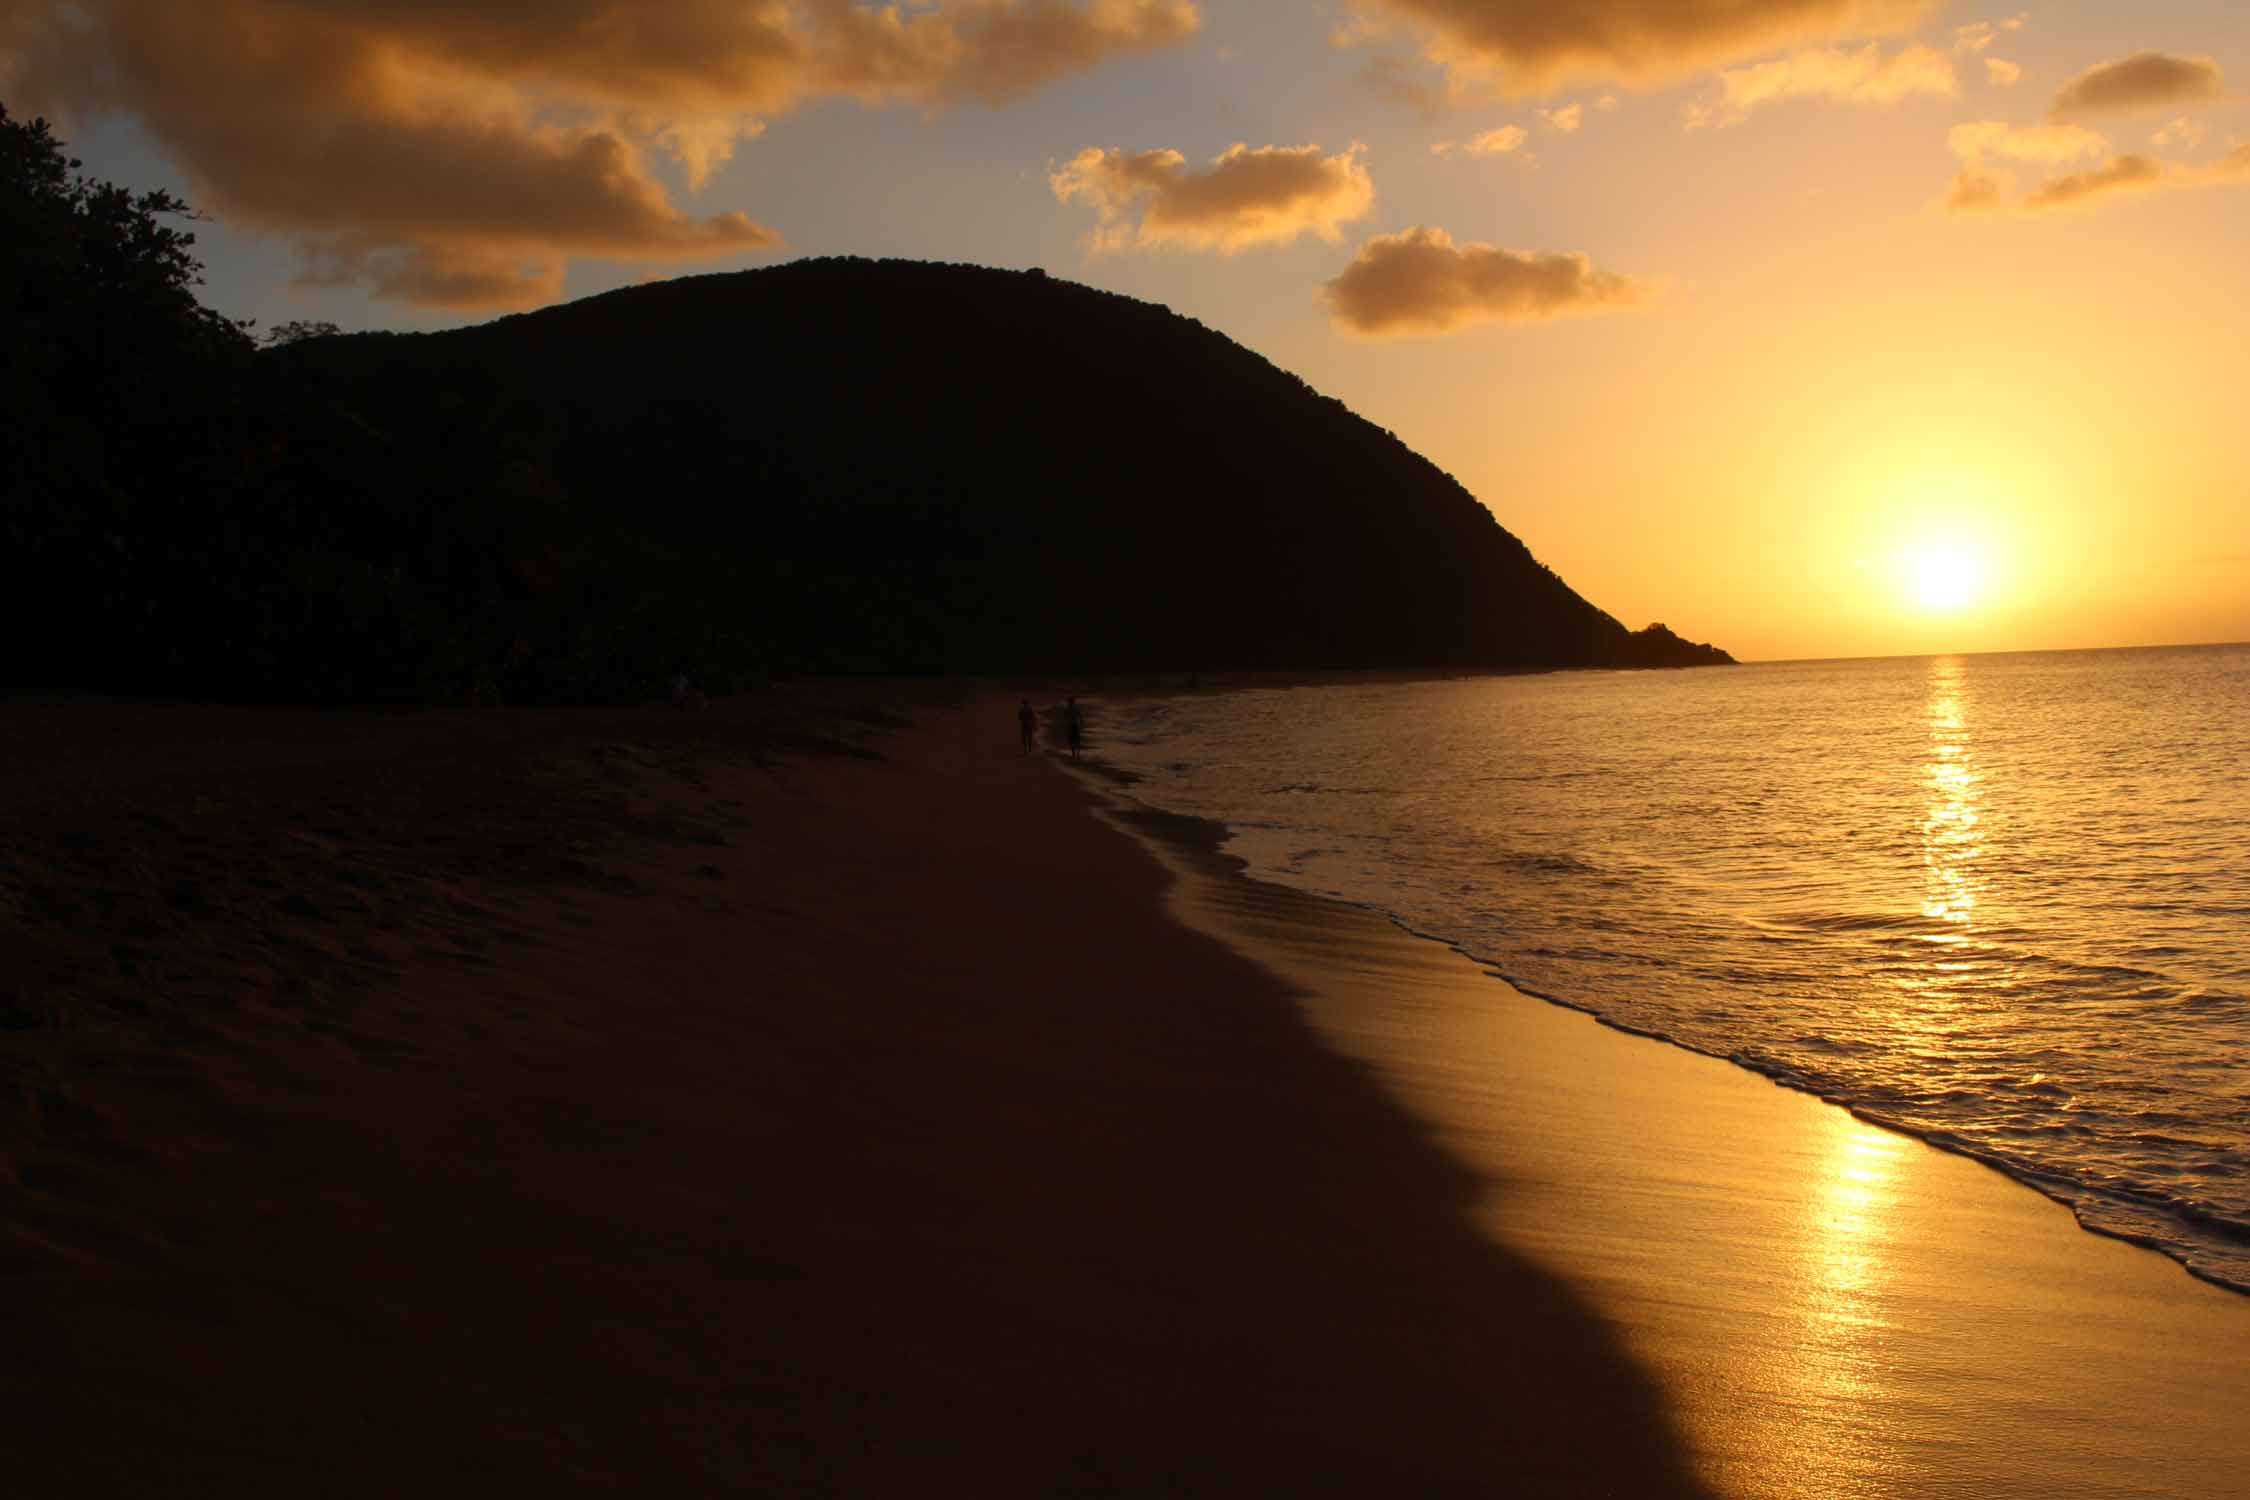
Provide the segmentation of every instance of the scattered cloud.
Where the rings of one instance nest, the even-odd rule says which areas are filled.
[[[1486,156],[1518,153],[1529,139],[1528,132],[1521,126],[1509,125],[1486,131],[1463,141],[1441,141],[1430,147],[1432,155],[1448,155],[1457,151],[1465,155]]]
[[[2166,109],[2225,98],[2226,90],[2222,69],[2208,57],[2178,57],[2146,52],[2118,61],[2099,64],[2067,82],[2056,97],[2051,112],[2055,119]]]
[[[1815,49],[1718,73],[1718,93],[1688,104],[1682,118],[1689,129],[1726,126],[1739,123],[1761,106],[1784,100],[1815,97],[1856,104],[1887,105],[1913,95],[1955,96],[1959,87],[1952,60],[1943,52],[1915,43],[1887,56],[1876,43],[1856,49]]]
[[[2002,121],[1978,121],[1955,125],[1948,133],[1948,148],[1963,164],[1939,205],[1948,212],[1976,212],[2005,207],[2016,184],[2014,174],[1992,162],[2028,163],[2048,167],[2110,155],[2113,149],[2107,137],[2076,124],[2048,123],[2017,127]]]
[[[2020,81],[2023,75],[2023,68],[2017,63],[1996,57],[1987,57],[1982,60],[1988,83],[1995,87],[2011,87]]]
[[[1126,151],[1088,148],[1049,175],[1050,186],[1060,202],[1084,201],[1095,208],[1099,223],[1087,241],[1096,252],[1171,247],[1232,253],[1258,246],[1284,244],[1308,233],[1332,242],[1341,239],[1341,226],[1371,211],[1375,189],[1356,145],[1325,158],[1317,145],[1251,147],[1237,143],[1204,168],[1194,169],[1177,150]]]
[[[2160,165],[2146,157],[2135,154],[2120,154],[2096,168],[2049,179],[2024,199],[2025,208],[2037,209],[2076,205],[2101,196],[2155,188],[2165,182],[2166,174]]]
[[[1584,109],[1581,103],[1573,103],[1562,107],[1538,110],[1538,115],[1547,128],[1556,133],[1567,134],[1576,133],[1583,123]]]
[[[1611,112],[1619,108],[1621,102],[1616,94],[1604,94],[1594,101],[1595,109],[1602,112]]]
[[[45,11],[14,9],[0,29],[0,77],[12,104],[66,116],[130,115],[181,167],[198,204],[248,228],[293,236],[304,255],[302,279],[445,308],[523,307],[554,299],[573,257],[672,264],[778,247],[780,234],[739,212],[693,213],[674,201],[666,160],[694,192],[772,117],[822,96],[935,109],[966,102],[999,104],[1113,57],[1171,45],[1197,30],[1201,15],[1191,0],[934,0],[902,7],[829,0],[200,0],[81,0]]]
[[[2059,164],[2083,158],[2107,156],[2112,150],[2110,141],[2100,133],[2076,124],[2050,123],[2018,127],[1999,121],[1978,121],[1954,126],[1948,133],[1948,148],[1967,165],[1980,165],[1992,156],[2020,162]]]
[[[1646,300],[1652,289],[1643,279],[1597,270],[1584,254],[1524,252],[1475,243],[1457,245],[1443,228],[1416,227],[1399,234],[1378,235],[1364,244],[1343,272],[1324,286],[1323,296],[1337,325],[1350,332],[1374,336],[1448,333],[1487,322],[1517,323],[1633,307]]]
[[[1954,50],[1966,54],[1982,53],[2003,34],[2022,30],[2029,21],[2030,13],[2025,11],[1999,21],[1979,21],[1958,26],[1954,30]]]
[[[2192,150],[2200,145],[2206,136],[2206,127],[2185,117],[2179,117],[2160,128],[2149,137],[2150,145],[2166,150],[2176,148]]]
[[[2096,202],[2134,194],[2250,182],[2250,144],[2239,145],[2217,160],[2201,166],[2168,165],[2138,153],[2113,154],[2092,167],[2051,177],[2010,205],[2006,195],[2014,187],[2011,175],[1982,165],[1983,150],[2008,154],[1998,137],[1980,151],[1967,140],[1956,140],[1956,150],[1965,163],[1941,205],[1952,212],[2012,206],[2027,211],[2082,207]],[[2048,157],[2031,148],[2016,152],[2016,160],[2063,160],[2059,154]],[[2076,128],[2048,126],[2011,132],[2017,138],[2031,137],[2035,131]]]
[[[1956,213],[1989,210],[2002,206],[2015,183],[2011,174],[1973,165],[1963,167],[1956,176],[1941,204],[1945,210]]]
[[[1352,0],[1352,19],[1333,34],[1338,46],[1364,46],[1403,37],[1427,60],[1457,79],[1477,78],[1509,93],[1537,92],[1578,76],[1654,82],[1749,58],[1789,45],[1904,33],[1936,9],[1936,0]]]
[[[1435,74],[1414,60],[1393,54],[1380,54],[1370,57],[1358,74],[1360,83],[1378,97],[1406,107],[1431,120],[1438,120],[1471,101],[1473,93],[1461,79],[1448,74]]]
[[[1960,26],[1955,29],[1955,50],[1964,53],[1981,53],[1997,39],[1998,31],[1994,23],[1981,21]]]

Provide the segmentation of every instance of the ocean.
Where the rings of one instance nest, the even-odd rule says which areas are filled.
[[[2250,1293],[2250,645],[1761,664],[1680,672],[1579,673],[1271,689],[1122,700],[1099,706],[1093,741],[1102,758],[1139,778],[1130,795],[1158,808],[1221,820],[1252,875],[1367,906],[1472,956],[1523,990],[1673,1044],[1720,1056],[2005,1172],[2070,1206],[2085,1227],[2161,1250],[2204,1279]],[[1495,985],[1492,1004],[1526,1003]]]

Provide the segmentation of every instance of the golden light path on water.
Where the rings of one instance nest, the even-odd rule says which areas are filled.
[[[1964,669],[1959,658],[1943,657],[1931,661],[1928,712],[1931,746],[1927,776],[1928,802],[1922,825],[1927,886],[1922,914],[1958,928],[1966,926],[1974,913],[1981,888],[1975,869],[1982,838],[1981,779],[1973,757]],[[1933,935],[1932,942],[1960,943],[1966,936],[1958,931]]]
[[[1897,1243],[1911,1192],[1900,1178],[1922,1155],[1915,1143],[1841,1112],[1821,1112],[1801,1150],[1810,1168],[1788,1238],[1796,1252],[1790,1291],[1794,1340],[1776,1360],[1773,1381],[1824,1440],[1807,1448],[1800,1463],[1811,1488],[1836,1495],[1861,1494],[1901,1435],[1891,1429],[1901,1404],[1897,1307],[1904,1289]],[[1920,913],[1935,925],[1920,935],[1929,952],[1898,981],[1905,994],[1889,1024],[1919,1033],[1922,1045],[1944,1047],[1956,976],[1967,965],[1955,954],[1967,944],[1983,887],[1977,867],[1984,834],[1983,781],[1974,753],[1968,688],[1961,659],[1948,657],[1931,661],[1925,712],[1929,737],[1920,825],[1925,884]]]

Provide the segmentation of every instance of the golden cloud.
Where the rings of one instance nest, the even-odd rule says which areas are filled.
[[[1935,6],[1935,0],[1352,0],[1357,24],[1339,29],[1338,43],[1358,46],[1403,32],[1412,38],[1425,58],[1457,78],[1478,76],[1512,92],[1534,92],[1573,77],[1595,76],[1649,83],[1799,43],[1897,34],[1920,22]]]
[[[1332,243],[1341,238],[1341,225],[1364,216],[1373,207],[1374,187],[1355,146],[1323,158],[1317,145],[1251,148],[1238,142],[1203,169],[1191,168],[1182,154],[1171,149],[1139,152],[1087,148],[1050,175],[1050,186],[1061,202],[1083,201],[1094,207],[1100,220],[1088,243],[1096,250],[1173,247],[1233,253],[1256,246],[1288,243],[1308,232]]]
[[[2020,64],[1997,57],[1984,57],[1983,63],[1988,83],[1995,87],[2010,87],[2020,81],[2024,71]]]
[[[1489,322],[1517,323],[1633,307],[1647,299],[1650,284],[1635,277],[1596,270],[1584,254],[1523,252],[1476,243],[1456,245],[1444,228],[1416,227],[1399,234],[1377,236],[1366,242],[1341,274],[1326,284],[1322,294],[1337,325],[1363,335],[1441,334]]]
[[[1508,125],[1489,130],[1462,141],[1440,141],[1431,147],[1432,154],[1446,155],[1458,150],[1464,154],[1480,156],[1512,154],[1518,152],[1528,141],[1528,133],[1522,126]]]
[[[1810,49],[1783,58],[1718,73],[1719,94],[1689,105],[1683,118],[1690,129],[1737,124],[1760,106],[1788,99],[1815,97],[1846,103],[1888,105],[1917,94],[1951,97],[1959,91],[1953,62],[1945,53],[1916,43],[1886,57],[1876,43],[1857,49]]]
[[[2200,123],[2185,117],[2178,117],[2161,127],[2149,137],[2150,144],[2161,150],[2177,148],[2192,150],[2201,145],[2207,131]]]
[[[2216,62],[2207,57],[2178,57],[2146,52],[2118,61],[2097,65],[2066,83],[2056,97],[2050,114],[2056,118],[2164,109],[2223,98],[2226,92],[2223,74]]]
[[[2129,153],[2116,156],[2098,167],[2049,179],[2024,200],[2025,207],[2035,209],[2078,205],[2098,197],[2124,192],[2146,190],[2161,186],[2168,177],[2161,165],[2146,157]]]
[[[2010,174],[1972,165],[1961,168],[1940,205],[1948,212],[1977,212],[2001,207],[2014,184]]]
[[[2017,202],[2015,206],[2027,211],[2084,207],[2096,202],[2132,194],[2217,186],[2250,181],[2250,144],[2245,144],[2202,166],[2169,166],[2137,153],[2116,154],[2088,169],[2051,177]],[[1960,172],[1942,205],[1956,211],[2003,207],[2007,189],[2012,185],[2005,173],[1994,173],[1972,161]]]
[[[2029,11],[2024,11],[2000,21],[1979,21],[1957,26],[1954,30],[1955,50],[1965,54],[1981,53],[1995,42],[2002,33],[2021,30],[2029,21]]]
[[[1998,121],[1979,121],[1957,125],[1948,132],[1948,148],[1964,162],[1975,166],[1989,157],[2052,164],[2108,154],[2112,146],[2106,137],[2094,131],[2074,124],[2056,123],[2017,127]]]
[[[820,96],[935,108],[966,100],[998,103],[1111,57],[1173,44],[1201,24],[1192,0],[939,0],[905,9],[835,0],[82,0],[74,6],[0,21],[0,81],[21,103],[60,114],[131,114],[168,150],[202,205],[252,228],[296,236],[306,255],[305,280],[365,285],[377,295],[448,307],[530,306],[559,295],[565,263],[575,256],[672,264],[776,247],[780,235],[737,211],[696,217],[675,203],[656,166],[668,156],[694,189],[769,117]]]

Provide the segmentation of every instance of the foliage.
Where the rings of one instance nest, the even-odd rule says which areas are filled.
[[[0,103],[0,290],[15,337],[48,349],[105,335],[150,342],[163,337],[189,348],[214,351],[246,343],[242,328],[199,304],[193,290],[203,282],[194,234],[164,221],[200,217],[167,190],[137,192],[84,176],[80,160],[67,156],[46,120],[16,121]]]
[[[268,331],[262,342],[268,347],[279,347],[314,339],[338,336],[343,330],[334,322],[319,320],[291,320],[277,325]]]
[[[0,106],[0,324],[9,331],[0,371],[0,624],[13,644],[9,687],[47,687],[163,681],[166,655],[193,647],[192,620],[176,620],[174,572],[224,528],[211,513],[243,455],[241,382],[250,345],[244,329],[199,304],[193,233],[170,222],[195,216],[167,192],[137,192],[87,177],[43,120],[17,121]]]

